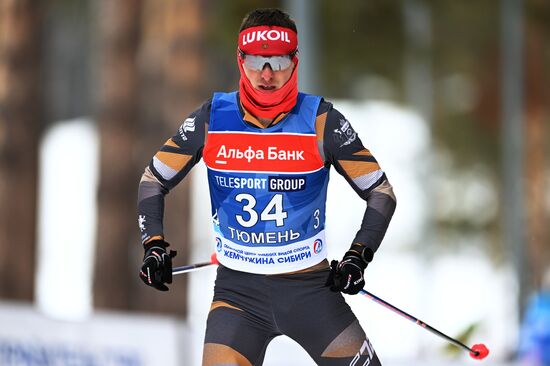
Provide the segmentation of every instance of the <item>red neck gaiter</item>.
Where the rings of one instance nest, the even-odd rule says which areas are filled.
[[[241,75],[239,84],[240,98],[244,108],[255,117],[262,118],[275,119],[279,114],[289,112],[295,105],[297,100],[298,92],[297,73],[298,75],[298,61],[297,57],[292,58],[295,64],[294,69],[290,78],[280,89],[270,92],[255,89],[245,74],[241,57],[237,56],[239,69]],[[288,28],[264,26],[258,26],[245,29],[239,35],[239,49],[246,54],[267,56],[280,55],[289,55],[297,49],[297,34]]]
[[[282,113],[287,113],[295,106],[298,94],[297,77],[297,69],[298,63],[296,59],[296,65],[290,78],[280,89],[270,92],[266,92],[254,88],[249,80],[246,76],[243,69],[242,61],[239,61],[239,67],[241,74],[239,85],[240,99],[245,109],[253,115],[260,118],[264,118],[273,119]]]

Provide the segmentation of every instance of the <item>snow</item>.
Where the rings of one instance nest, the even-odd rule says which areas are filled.
[[[95,199],[98,179],[99,136],[91,120],[82,118],[56,124],[46,134],[40,147],[38,230],[38,246],[36,280],[36,299],[37,307],[46,314],[54,318],[70,320],[84,319],[92,313],[92,280],[97,204]]]

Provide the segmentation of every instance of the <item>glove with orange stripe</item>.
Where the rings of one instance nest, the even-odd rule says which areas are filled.
[[[163,240],[154,240],[145,244],[144,245],[145,253],[140,273],[140,277],[145,284],[161,291],[168,291],[169,289],[166,284],[172,284],[172,258],[176,256],[177,252],[170,250],[169,253],[165,249],[170,245]]]

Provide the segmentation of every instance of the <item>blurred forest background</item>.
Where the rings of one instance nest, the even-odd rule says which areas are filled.
[[[173,284],[174,291],[163,297],[142,285],[137,276],[142,254],[136,219],[137,186],[144,168],[155,152],[189,114],[215,91],[235,90],[239,76],[235,61],[236,38],[243,15],[260,4],[251,0],[0,0],[0,299],[33,302],[35,297],[35,269],[37,257],[37,192],[38,146],[43,133],[59,121],[84,116],[92,117],[99,128],[101,144],[100,180],[97,194],[98,210],[93,299],[95,308],[155,312],[185,316],[187,303],[184,278]],[[304,91],[324,95],[327,99],[384,100],[416,109],[429,123],[434,156],[426,156],[434,169],[450,170],[446,181],[430,182],[432,240],[416,249],[430,253],[453,250],[457,245],[476,245],[469,237],[483,236],[487,245],[484,249],[496,263],[514,263],[521,286],[518,302],[541,286],[544,270],[550,266],[549,215],[550,202],[549,175],[550,67],[550,2],[544,0],[441,1],[437,0],[322,0],[314,1],[261,1],[261,6],[287,8],[298,22],[301,52],[300,81]],[[182,250],[190,232],[189,187],[186,181],[167,200],[167,237],[178,241],[179,261],[186,264],[190,253]],[[465,182],[480,180],[489,188],[493,201],[469,203]],[[71,166],[57,183],[62,187],[72,185]],[[59,231],[59,241],[71,241]]]

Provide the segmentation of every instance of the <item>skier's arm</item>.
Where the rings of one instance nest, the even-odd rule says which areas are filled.
[[[196,163],[201,159],[207,127],[209,121],[211,101],[209,99],[197,110],[190,115],[181,125],[178,130],[160,149],[154,156],[142,175],[138,190],[138,222],[141,234],[142,243],[145,244],[156,239],[164,240],[163,230],[164,196],[182,180]]]
[[[367,205],[360,228],[355,237],[353,242],[369,248],[373,255],[380,245],[391,220],[396,205],[396,201],[392,186],[375,158],[369,150],[365,148],[359,137],[345,117],[328,103],[323,103],[326,110],[324,117],[322,113],[317,117],[325,119],[324,137],[323,146],[326,162],[331,164],[347,181],[360,197],[366,201]]]
[[[333,291],[341,291],[348,294],[356,294],[363,288],[365,283],[363,273],[368,264],[372,261],[374,254],[379,247],[387,229],[396,206],[396,201],[392,187],[383,171],[370,151],[364,147],[357,134],[344,116],[332,107],[330,103],[322,102],[317,119],[317,129],[323,128],[323,152],[326,165],[333,165],[340,175],[341,174],[358,194],[367,204],[360,228],[355,237],[349,249],[345,254],[340,262],[332,261],[330,274],[326,284]]]

